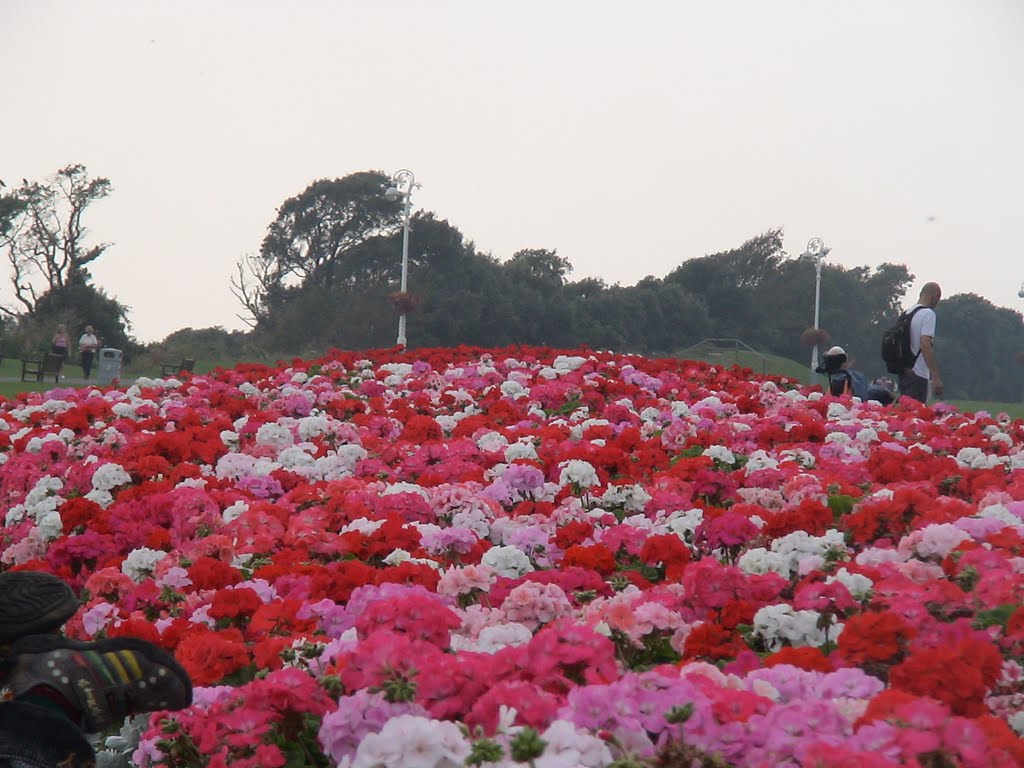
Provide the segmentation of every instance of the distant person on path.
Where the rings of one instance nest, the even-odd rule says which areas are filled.
[[[79,350],[84,379],[88,379],[90,376],[94,359],[99,346],[98,340],[94,333],[93,326],[86,326],[85,331],[79,340]]]
[[[62,360],[66,360],[67,358],[70,345],[70,338],[65,324],[59,324],[57,327],[51,342],[51,352],[61,356]]]
[[[899,388],[901,396],[907,396],[923,403],[927,402],[930,382],[932,391],[936,397],[941,397],[944,389],[934,348],[936,317],[934,309],[941,299],[942,293],[940,286],[934,282],[927,282],[922,289],[915,307],[922,307],[910,320],[910,351],[917,356],[914,366],[900,375]]]

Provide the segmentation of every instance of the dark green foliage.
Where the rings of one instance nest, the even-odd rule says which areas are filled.
[[[570,282],[571,263],[550,249],[523,249],[504,263],[477,251],[456,227],[426,211],[412,217],[409,257],[409,289],[421,302],[408,316],[410,346],[503,345],[514,343],[601,349],[674,356],[707,338],[737,338],[757,350],[809,363],[809,352],[800,334],[813,324],[815,261],[789,257],[782,249],[782,230],[770,230],[729,251],[685,260],[664,278],[649,276],[632,286],[611,285],[592,277]],[[258,257],[249,261],[256,291],[243,300],[255,319],[254,343],[262,348],[296,353],[333,347],[354,349],[394,345],[399,317],[387,298],[399,285],[402,243],[400,202],[388,202],[381,193],[385,175],[370,171],[331,181],[319,181],[283,204]],[[948,397],[1011,401],[1021,397],[1021,369],[1016,357],[1024,348],[1024,334],[1019,313],[995,307],[977,296],[963,295],[944,300],[939,309],[937,348]],[[904,265],[846,268],[825,260],[822,266],[820,327],[846,349],[854,365],[872,378],[886,373],[880,355],[881,335],[903,308],[903,297],[914,278]]]
[[[51,338],[58,324],[62,323],[67,327],[72,343],[71,355],[76,356],[78,340],[87,325],[91,325],[101,345],[122,350],[125,360],[130,360],[142,348],[129,334],[131,326],[127,319],[128,308],[98,288],[83,280],[76,280],[59,288],[48,291],[39,297],[32,312],[19,318],[8,336],[10,348],[6,354],[31,355],[49,351]]]

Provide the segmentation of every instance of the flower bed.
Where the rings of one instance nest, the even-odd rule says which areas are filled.
[[[2,564],[51,570],[81,590],[85,603],[66,631],[77,638],[136,634],[172,650],[199,686],[190,710],[154,714],[133,759],[139,766],[537,766],[675,765],[788,766],[1004,766],[1024,764],[1024,448],[1024,421],[915,406],[888,407],[823,397],[786,382],[692,362],[520,348],[347,354],[270,369],[252,365],[180,381],[142,380],[125,390],[57,390],[4,403],[0,411],[0,488],[7,503]]]

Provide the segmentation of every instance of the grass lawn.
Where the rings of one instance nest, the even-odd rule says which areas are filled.
[[[993,403],[981,401],[951,400],[943,400],[943,402],[953,405],[963,412],[974,412],[984,410],[994,416],[1002,412],[1007,413],[1013,419],[1024,418],[1024,403]]]

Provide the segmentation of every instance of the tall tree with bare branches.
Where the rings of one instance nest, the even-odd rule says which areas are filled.
[[[86,244],[88,232],[83,223],[84,215],[91,204],[108,196],[112,190],[110,180],[100,177],[91,178],[83,164],[73,164],[65,167],[43,182],[25,180],[7,196],[0,187],[0,247],[11,267],[11,277],[16,307],[0,306],[0,311],[12,317],[32,313],[41,297],[50,292],[59,292],[71,285],[88,280],[87,265],[99,258],[110,243]]]

